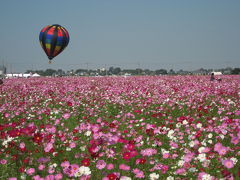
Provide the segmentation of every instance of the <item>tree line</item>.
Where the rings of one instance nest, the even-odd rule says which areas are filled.
[[[42,76],[69,76],[74,75],[83,76],[87,76],[91,75],[96,76],[117,75],[192,75],[196,74],[201,75],[206,75],[212,72],[213,71],[220,71],[224,74],[240,74],[240,68],[224,68],[215,70],[211,69],[207,69],[201,68],[197,70],[191,71],[186,71],[181,69],[177,71],[175,71],[172,69],[168,70],[164,69],[151,70],[147,69],[135,68],[137,69],[122,69],[119,67],[111,67],[108,69],[103,69],[105,68],[95,70],[89,69],[83,69],[69,70],[65,71],[61,69],[57,69],[57,70],[53,69],[39,70],[28,70],[24,73],[36,73]]]

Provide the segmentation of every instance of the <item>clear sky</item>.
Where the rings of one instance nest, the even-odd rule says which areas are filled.
[[[161,68],[179,70],[179,69],[190,70],[201,68],[240,67],[240,0],[234,0],[229,1],[225,0],[67,0],[0,0],[0,63],[7,65],[8,69],[16,72],[20,72],[29,69],[45,69],[49,68],[66,70],[82,68],[99,68],[111,66],[125,68],[147,68],[152,70]],[[42,28],[50,24],[59,24],[66,28],[70,35],[70,41],[68,46],[61,54],[54,58],[53,64],[48,65],[48,59],[41,47],[39,41],[39,33]]]

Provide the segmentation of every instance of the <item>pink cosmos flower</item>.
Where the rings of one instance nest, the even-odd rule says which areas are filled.
[[[178,169],[177,169],[175,173],[181,175],[187,172],[186,171],[184,168],[180,168]]]
[[[170,143],[170,147],[171,146],[175,148],[178,148],[178,144],[174,142],[171,141]]]
[[[59,121],[61,120],[57,119],[56,118],[54,126],[55,125],[57,125],[61,122]]]
[[[44,180],[44,178],[42,178],[38,175],[32,177],[34,178],[32,179],[37,180]]]
[[[60,174],[56,174],[55,176],[55,180],[61,180],[63,178],[62,174],[58,173]]]
[[[120,164],[119,167],[119,169],[123,170],[128,171],[130,170],[130,166],[124,165],[126,164]]]
[[[33,175],[35,173],[35,169],[34,168],[30,168],[25,172],[29,175]]]
[[[47,175],[44,180],[55,180],[54,177],[54,175]]]
[[[5,113],[4,115],[7,119],[10,115],[9,113]]]
[[[198,180],[202,180],[203,176],[208,174],[204,173],[206,172],[200,172],[198,175]]]
[[[135,174],[135,177],[141,179],[145,178],[144,172],[143,171],[139,171],[139,172]]]
[[[23,149],[25,148],[25,143],[23,142],[21,142],[19,146],[22,150]]]
[[[109,170],[114,169],[114,165],[110,163],[110,164],[107,165],[107,169]]]
[[[201,152],[204,153],[208,153],[211,149],[209,147],[205,147],[205,149]]]
[[[65,113],[62,117],[67,120],[68,119],[69,119],[71,115],[69,113]]]
[[[76,146],[77,145],[73,142],[71,142],[69,146],[71,148],[75,148]]]
[[[234,143],[232,144],[237,145],[239,143],[240,139],[240,138],[233,136],[231,139],[231,143]]]
[[[54,126],[47,128],[47,131],[50,133],[55,133],[56,131],[56,127]]]
[[[217,143],[216,145],[215,143],[214,150],[215,151],[219,153],[219,155],[225,155],[227,153],[228,149],[228,148],[223,146],[221,143]]]
[[[70,177],[73,177],[77,171],[78,171],[79,167],[77,164],[73,164],[71,165],[67,166],[69,167],[64,167],[63,172]]]
[[[237,112],[234,114],[239,115],[240,115],[240,110],[237,110],[239,111],[235,111]]]
[[[229,149],[223,146],[218,150],[219,155],[225,155],[227,152],[228,150]]]
[[[170,154],[168,153],[164,153],[163,155],[163,159],[166,159],[170,157]]]
[[[91,178],[91,176],[89,175],[84,175],[82,176],[81,176],[79,180],[90,180]]]
[[[229,169],[234,167],[234,164],[232,160],[226,159],[228,160],[224,160],[223,163],[224,166]]]
[[[17,180],[17,178],[15,177],[10,177],[12,178],[8,178],[8,180]]]
[[[48,143],[45,147],[44,150],[45,152],[49,152],[53,147],[53,144],[52,143]]]
[[[55,172],[55,168],[53,167],[49,167],[48,169],[48,173],[51,174]]]
[[[7,162],[7,160],[3,159],[1,159],[0,162],[0,164],[6,164]]]
[[[140,172],[141,171],[137,168],[133,169],[132,172],[136,174]]]
[[[172,157],[174,159],[178,157],[178,154],[173,154]]]
[[[168,165],[162,165],[161,170],[164,175],[167,171],[168,171],[169,167]]]
[[[157,150],[152,148],[146,148],[148,149],[141,150],[141,155],[144,156],[151,156],[155,154],[157,154]]]
[[[214,151],[215,151],[219,152],[217,151],[221,149],[220,148],[222,147],[222,144],[221,143],[216,143],[214,146]]]
[[[189,153],[184,156],[184,160],[185,162],[189,162],[193,159],[194,155],[194,153]]]
[[[101,170],[102,169],[106,167],[106,162],[103,160],[98,160],[96,164],[96,167]]]
[[[38,167],[39,170],[43,170],[45,167],[46,166],[42,164],[41,163]]]
[[[71,164],[67,161],[65,161],[61,163],[61,167],[66,168],[64,167],[69,167],[70,165]]]

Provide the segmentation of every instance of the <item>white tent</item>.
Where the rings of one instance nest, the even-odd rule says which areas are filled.
[[[40,77],[40,75],[36,73],[35,73],[31,76],[34,77]]]
[[[211,72],[211,75],[213,73],[215,75],[222,75],[222,72]]]
[[[32,73],[25,74],[21,73],[16,74],[16,73],[12,74],[6,74],[6,78],[23,78],[36,77],[40,77],[40,75],[36,73],[32,74]]]

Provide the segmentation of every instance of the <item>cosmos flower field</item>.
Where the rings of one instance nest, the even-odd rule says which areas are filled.
[[[222,82],[211,82],[209,76],[164,76],[114,77],[79,77],[12,79],[5,80],[4,84],[0,86],[0,179],[26,179],[43,180],[78,179],[85,180],[89,179],[98,180],[163,179],[171,180],[178,179],[201,179],[206,180],[229,179],[240,179],[240,75],[236,76],[222,76]]]

